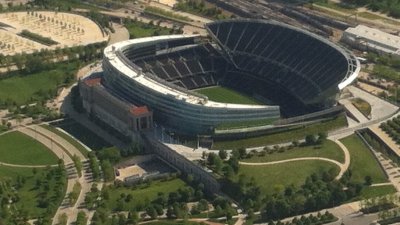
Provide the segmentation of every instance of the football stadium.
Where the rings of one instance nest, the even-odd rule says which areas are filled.
[[[251,19],[236,19],[215,22],[205,25],[209,35],[205,37],[197,35],[172,35],[134,39],[113,44],[105,49],[101,72],[87,77],[80,82],[80,90],[85,110],[95,115],[108,124],[123,132],[149,129],[155,126],[162,126],[175,132],[187,135],[214,135],[218,133],[252,132],[301,123],[309,123],[336,115],[342,111],[336,100],[343,89],[355,80],[360,70],[360,64],[353,54],[323,38],[301,29],[275,21]]]

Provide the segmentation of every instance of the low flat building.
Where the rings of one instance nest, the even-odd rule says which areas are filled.
[[[356,27],[347,28],[343,34],[342,40],[346,43],[354,47],[366,51],[371,51],[379,53],[390,54],[396,55],[400,56],[400,36],[395,35],[387,33],[377,29],[371,28],[363,25],[359,25]]]

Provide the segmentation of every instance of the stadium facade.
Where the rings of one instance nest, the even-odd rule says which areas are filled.
[[[121,102],[135,108],[139,107],[149,109],[154,113],[154,120],[178,132],[191,135],[204,134],[213,134],[218,127],[224,125],[244,123],[252,123],[272,128],[283,114],[292,115],[308,114],[322,116],[316,112],[332,108],[336,105],[336,99],[340,91],[357,77],[360,67],[359,62],[352,54],[324,39],[309,32],[274,21],[240,19],[216,22],[205,25],[211,38],[194,35],[181,35],[163,36],[135,39],[114,44],[104,49],[103,72],[101,76],[89,76],[80,82],[81,93],[88,93],[90,80],[101,79],[97,83],[101,89]],[[262,105],[230,104],[212,101],[192,90],[217,85],[226,86],[252,96],[266,103]],[[82,94],[86,111],[101,117],[113,118],[124,124],[131,120],[117,114],[120,108],[105,104],[96,108],[96,100],[90,99],[87,94]],[[142,127],[135,125],[130,127],[147,129],[151,127],[152,118],[147,120]],[[111,115],[100,114],[96,111],[106,111]]]

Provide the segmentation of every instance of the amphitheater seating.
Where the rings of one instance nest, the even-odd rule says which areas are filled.
[[[145,47],[125,52],[126,57],[145,71],[151,73],[168,82],[189,90],[216,85],[224,85],[240,90],[249,94],[262,96],[281,106],[282,113],[293,116],[314,110],[319,107],[323,108],[325,103],[331,104],[329,101],[333,91],[345,76],[348,71],[348,55],[329,43],[317,37],[295,28],[291,28],[277,22],[253,21],[249,22],[245,19],[232,22],[217,22],[207,25],[211,35],[220,46],[213,45],[209,43],[195,44],[193,40],[175,41],[168,41],[156,47]]]
[[[208,26],[209,29],[216,37],[223,46],[233,57],[234,62],[238,70],[259,76],[282,85],[305,101],[317,96],[327,89],[338,84],[347,72],[347,59],[336,49],[327,43],[317,40],[309,35],[297,30],[290,29],[280,24],[259,22],[254,22],[250,23],[245,20],[232,22],[226,22],[214,23]]]
[[[216,85],[217,78],[217,74],[222,74],[223,69],[227,62],[218,51],[213,48],[214,47],[207,43],[205,44],[178,50],[157,55],[151,55],[131,60],[137,65],[143,68],[144,72],[149,72],[165,80],[173,83],[181,87],[189,89],[194,89],[209,86]],[[222,73],[217,73],[218,70]]]

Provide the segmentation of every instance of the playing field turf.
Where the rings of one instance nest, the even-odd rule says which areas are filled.
[[[251,97],[238,92],[228,88],[219,86],[214,86],[196,90],[196,92],[197,92],[206,96],[212,101],[220,102],[224,103],[245,104],[255,104],[259,105],[263,103]]]
[[[272,193],[277,191],[281,191],[285,187],[292,184],[297,187],[301,186],[305,181],[307,177],[314,173],[319,173],[323,171],[327,171],[333,168],[339,173],[339,167],[332,163],[322,161],[314,160],[309,161],[297,161],[271,165],[256,166],[250,165],[240,165],[239,174],[244,174],[248,177],[254,177],[256,182],[261,188],[264,193]]]
[[[271,154],[266,154],[263,156],[254,156],[250,158],[242,160],[245,162],[267,162],[283,160],[304,157],[322,157],[332,159],[344,164],[344,153],[336,143],[327,139],[322,145],[318,146],[313,146],[295,147],[291,149],[284,152],[275,152]]]
[[[42,144],[38,142],[32,138],[26,135],[19,132],[12,132],[0,136],[0,161],[5,163],[27,165],[48,165],[57,164],[58,159],[54,153]]]
[[[372,154],[372,152],[368,149],[357,135],[352,135],[340,140],[346,146],[350,153],[351,161],[350,167],[352,174],[351,180],[355,182],[359,182],[363,183],[365,176],[371,176],[373,183],[380,183],[387,182],[384,172],[379,165],[377,161]]]

